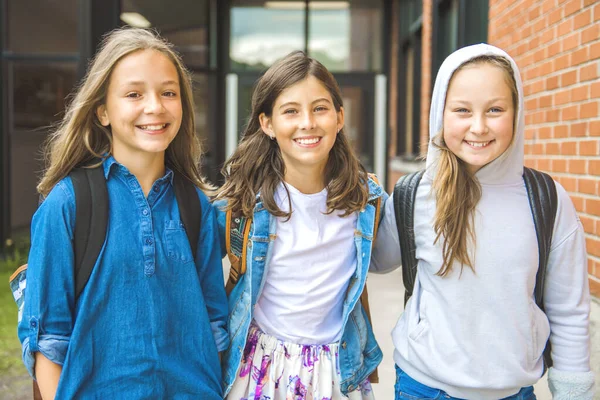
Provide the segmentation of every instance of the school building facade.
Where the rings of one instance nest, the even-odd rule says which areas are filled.
[[[341,86],[346,112],[346,130],[365,167],[377,173],[390,191],[399,176],[423,167],[419,156],[426,152],[429,101],[436,71],[445,57],[460,46],[487,41],[504,49],[518,62],[524,80],[527,130],[526,165],[551,173],[569,191],[586,231],[590,285],[596,296],[600,295],[600,0],[287,0],[281,1],[239,0],[0,0],[0,91],[0,240],[2,244],[27,228],[38,201],[35,186],[44,165],[41,155],[42,144],[64,109],[65,100],[81,78],[104,32],[125,25],[155,28],[178,48],[194,79],[197,131],[205,146],[204,172],[211,181],[219,183],[219,168],[236,145],[248,114],[253,83],[274,60],[300,48],[329,67]]]

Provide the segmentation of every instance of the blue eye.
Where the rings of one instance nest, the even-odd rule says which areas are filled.
[[[497,107],[492,107],[490,110],[490,112],[497,113],[504,111],[501,108]]]
[[[465,108],[459,108],[454,110],[456,111],[454,112],[463,113],[467,113],[470,111]]]

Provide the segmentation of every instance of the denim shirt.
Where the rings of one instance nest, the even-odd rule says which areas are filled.
[[[39,351],[51,361],[63,367],[56,395],[57,399],[83,398],[92,399],[192,398],[222,399],[221,376],[218,353],[229,346],[229,337],[226,331],[227,301],[223,286],[223,275],[215,211],[205,195],[197,188],[202,210],[201,228],[195,261],[179,212],[172,184],[173,173],[167,169],[165,176],[157,180],[146,197],[134,175],[111,157],[103,162],[109,200],[109,217],[105,242],[89,280],[78,300],[74,299],[74,254],[72,246],[75,222],[75,198],[73,186],[69,176],[56,185],[34,215],[23,314],[18,326],[25,365],[34,376],[34,353]]]
[[[375,214],[375,207],[369,203],[358,215],[354,239],[357,253],[357,265],[348,287],[343,305],[343,331],[340,343],[340,352],[341,389],[344,394],[355,390],[374,370],[381,361],[382,353],[374,337],[371,326],[359,299],[365,285],[370,262]],[[276,232],[276,218],[269,214],[260,199],[254,207],[253,218],[247,248],[246,271],[229,296],[229,313],[228,328],[231,340],[231,347],[223,354],[223,383],[225,394],[229,392],[237,375],[245,346],[250,324],[253,318],[254,308],[263,288],[271,255]],[[226,214],[223,210],[226,204],[225,199],[215,203],[220,231],[221,248],[225,250],[225,236]],[[381,187],[369,178],[369,201],[382,196],[388,197]]]

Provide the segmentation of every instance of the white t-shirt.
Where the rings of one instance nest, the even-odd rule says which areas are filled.
[[[290,219],[278,217],[271,259],[267,268],[267,275],[263,290],[256,304],[254,319],[263,331],[282,340],[302,344],[325,344],[337,341],[341,337],[343,304],[349,280],[356,268],[356,251],[354,236],[357,214],[353,213],[346,217],[340,217],[341,211],[325,214],[326,209],[327,189],[315,194],[304,194],[286,183],[291,199],[292,215]],[[282,211],[289,210],[288,197],[282,182],[275,193],[275,200]]]

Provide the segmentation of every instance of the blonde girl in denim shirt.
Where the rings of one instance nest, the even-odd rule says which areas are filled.
[[[252,97],[251,115],[239,147],[223,168],[226,181],[218,196],[219,222],[223,240],[226,227],[225,209],[252,219],[246,253],[246,271],[229,296],[230,313],[228,326],[232,343],[223,359],[225,393],[228,399],[372,399],[373,395],[368,377],[380,362],[382,355],[359,299],[364,287],[369,264],[376,208],[367,202],[384,195],[381,187],[371,180],[355,155],[344,131],[344,112],[340,90],[333,77],[322,64],[300,52],[295,52],[275,63],[258,81]]]
[[[221,378],[218,353],[229,345],[226,329],[227,306],[214,210],[203,192],[207,187],[199,172],[200,146],[194,131],[194,116],[191,81],[179,57],[168,44],[152,32],[140,29],[122,29],[108,35],[71,103],[62,122],[51,138],[48,151],[49,165],[37,189],[46,198],[33,217],[31,243],[24,308],[18,331],[23,347],[23,359],[29,371],[37,380],[44,399],[149,399],[222,399]],[[105,243],[87,284],[78,299],[74,299],[74,256],[72,247],[75,221],[75,202],[73,184],[67,174],[77,166],[90,162],[100,157],[108,191],[109,215]],[[175,170],[195,184],[202,211],[200,233],[195,260],[182,223],[172,184]]]

